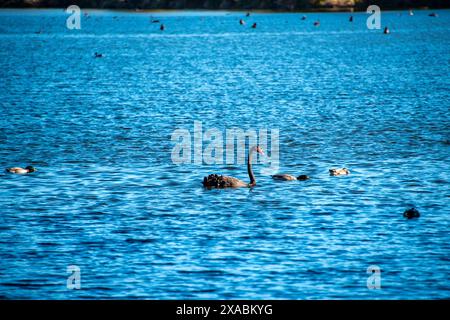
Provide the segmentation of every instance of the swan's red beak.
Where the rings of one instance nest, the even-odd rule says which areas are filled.
[[[258,145],[256,150],[257,152],[258,153],[262,155],[264,155],[264,153],[262,149],[262,147],[261,149]]]

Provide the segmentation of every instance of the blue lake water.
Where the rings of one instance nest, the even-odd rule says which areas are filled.
[[[244,13],[178,12],[167,13],[94,11],[81,18],[81,30],[67,30],[64,10],[0,10],[0,167],[35,165],[39,172],[23,176],[0,173],[0,298],[49,299],[119,298],[174,299],[419,299],[450,298],[450,177],[449,162],[450,140],[450,10],[438,11],[439,18],[428,17],[429,11],[382,13],[382,26],[390,26],[391,35],[366,28],[366,13],[354,13],[354,23],[348,21],[349,13],[310,13],[304,22],[299,14],[252,14],[244,27],[238,24]],[[280,173],[309,174],[310,181],[274,182],[264,169],[264,164],[254,164],[257,187],[232,190],[206,190],[200,185],[204,175],[217,172],[248,180],[245,165],[173,165],[171,134],[178,128],[193,130],[194,121],[202,121],[204,128],[280,129]],[[368,290],[366,269],[372,264],[381,268],[381,289]],[[69,264],[81,268],[81,290],[69,290],[66,286]],[[414,205],[421,213],[421,218],[408,220],[401,216],[404,210]],[[350,176],[329,177],[328,168],[349,167]],[[163,22],[167,30],[160,32],[158,23],[150,23],[150,16]],[[104,58],[94,59],[94,52],[102,53]],[[312,26],[320,18],[320,27]]]

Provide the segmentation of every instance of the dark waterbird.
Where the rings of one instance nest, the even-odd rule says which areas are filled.
[[[247,168],[250,181],[248,184],[236,178],[232,177],[214,174],[211,174],[204,178],[202,183],[204,187],[211,189],[212,188],[217,188],[221,189],[228,188],[251,187],[256,186],[256,180],[252,168],[252,156],[255,151],[260,154],[264,154],[263,150],[259,146],[255,146],[250,149],[249,154],[247,160]]]
[[[403,216],[409,219],[416,218],[420,217],[420,215],[419,211],[415,208],[411,208],[404,211]]]

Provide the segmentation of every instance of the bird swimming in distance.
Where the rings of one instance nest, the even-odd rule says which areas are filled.
[[[245,21],[242,19],[241,18],[239,22],[240,24],[241,25],[245,25]]]
[[[302,20],[306,20],[307,19],[306,15],[303,15],[301,19]]]
[[[333,176],[346,175],[350,174],[350,171],[346,168],[341,168],[337,169],[329,169],[330,176]]]
[[[160,30],[163,31],[165,30],[165,28],[164,24],[161,24],[160,26]]]
[[[420,217],[420,215],[419,211],[415,208],[411,208],[404,211],[403,216],[409,219],[416,218]]]
[[[97,58],[102,58],[103,56],[101,53],[95,52],[94,57]]]
[[[254,152],[256,152],[263,155],[264,153],[261,147],[257,146],[253,146],[249,151],[249,154],[247,160],[247,169],[250,180],[249,184],[245,182],[233,177],[214,174],[211,174],[204,178],[202,183],[204,187],[210,189],[214,188],[221,189],[228,188],[251,187],[256,186],[256,180],[252,168],[252,157]]]
[[[246,15],[246,17],[249,17],[250,16],[250,12],[247,12]]]
[[[432,17],[438,17],[438,14],[433,12],[434,13],[430,13],[429,16]]]
[[[257,23],[256,22],[254,23],[253,24],[251,28],[255,29],[257,27]]]
[[[305,175],[300,175],[297,177],[287,174],[274,174],[276,175],[272,175],[272,177],[274,180],[285,181],[296,181],[296,180],[300,181],[304,181],[309,179],[309,176]]]
[[[15,174],[24,174],[31,173],[37,171],[33,166],[28,166],[24,168],[19,167],[15,167],[7,168],[6,171],[7,172]]]
[[[349,22],[353,22],[353,16],[350,16],[349,18]]]
[[[386,26],[384,29],[383,33],[385,34],[389,34],[390,32],[389,28]]]
[[[313,25],[316,26],[320,26],[320,21],[318,20],[314,22]]]

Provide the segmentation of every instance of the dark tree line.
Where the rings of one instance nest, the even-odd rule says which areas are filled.
[[[62,8],[74,4],[84,8],[125,9],[205,9],[248,10],[257,9],[289,11],[302,10],[315,10],[337,8],[353,8],[357,10],[365,10],[369,5],[374,4],[378,5],[383,9],[401,9],[427,7],[432,8],[450,8],[450,0],[0,0],[0,7],[10,7],[23,8],[27,7],[48,8]]]

